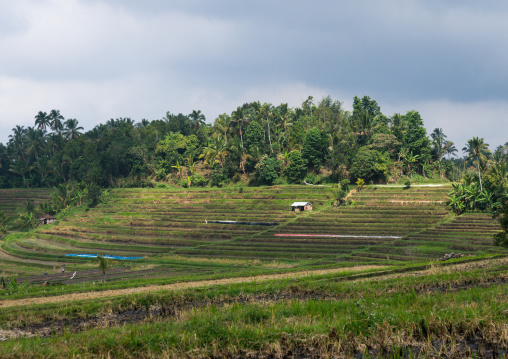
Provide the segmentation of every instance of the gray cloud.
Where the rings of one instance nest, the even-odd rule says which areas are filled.
[[[188,113],[200,108],[211,121],[217,114],[230,111],[245,101],[258,100],[299,105],[309,94],[317,98],[328,94],[348,104],[354,95],[369,95],[378,101],[387,114],[414,109],[429,113],[428,127],[437,117],[454,124],[453,109],[462,116],[480,115],[479,108],[490,113],[481,126],[474,121],[465,121],[461,136],[470,137],[487,128],[492,129],[490,142],[505,142],[497,129],[504,127],[507,92],[508,32],[508,4],[502,1],[366,1],[359,2],[333,1],[298,2],[290,1],[238,1],[88,0],[0,1],[0,54],[0,95],[0,142],[5,142],[14,124],[33,125],[33,116],[40,110],[60,109],[66,117],[75,117],[87,129],[112,117],[159,118],[167,111]]]

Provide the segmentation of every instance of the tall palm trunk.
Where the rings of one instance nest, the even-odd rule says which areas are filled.
[[[482,185],[481,174],[479,163],[479,158],[477,158],[477,166],[479,174],[480,190],[481,191],[483,191]]]
[[[243,137],[242,132],[242,128],[240,123],[240,130],[241,144],[242,148],[244,148]]]
[[[273,149],[271,139],[270,131],[270,127],[269,118],[267,117],[268,133],[268,137],[270,145],[271,151],[273,154]]]

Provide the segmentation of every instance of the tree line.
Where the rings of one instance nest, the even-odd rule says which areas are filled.
[[[199,110],[187,115],[167,112],[164,117],[151,121],[144,119],[137,123],[129,118],[112,119],[85,132],[76,119],[65,119],[57,109],[48,113],[41,111],[34,117],[34,127],[15,126],[6,145],[0,144],[0,187],[55,187],[70,180],[107,187],[151,186],[155,183],[168,182],[183,186],[220,186],[243,179],[252,184],[339,182],[343,179],[356,180],[361,177],[366,183],[396,181],[404,177],[416,180],[433,177],[456,179],[470,167],[487,165],[486,160],[469,157],[456,160],[457,148],[438,127],[428,136],[421,115],[416,111],[409,111],[405,114],[384,115],[376,101],[366,96],[353,98],[353,111],[346,111],[342,103],[327,97],[315,102],[311,96],[298,107],[292,108],[285,104],[278,105],[256,102],[246,103],[230,113],[220,114],[211,125],[205,122],[205,117]],[[485,156],[506,160],[506,147]]]
[[[112,119],[85,132],[76,119],[67,119],[57,110],[36,113],[33,127],[14,126],[6,144],[0,143],[0,188],[31,187],[55,187],[60,196],[67,190],[72,198],[91,194],[96,197],[101,188],[163,186],[169,184],[183,186],[221,186],[238,182],[251,185],[340,183],[338,190],[346,191],[348,182],[377,183],[400,182],[408,183],[430,179],[455,181],[448,205],[457,213],[472,210],[506,211],[508,184],[508,142],[492,151],[482,138],[472,137],[462,149],[464,156],[458,159],[456,146],[438,127],[428,135],[420,114],[414,110],[389,116],[382,113],[379,104],[368,96],[353,98],[353,111],[345,110],[342,103],[329,97],[316,101],[310,96],[299,106],[292,108],[283,103],[277,106],[257,101],[243,104],[230,113],[222,113],[211,123],[207,123],[204,114],[198,109],[187,115],[168,112],[162,118],[150,121],[144,118],[137,123],[129,118]],[[47,212],[58,212],[63,205],[55,198]]]

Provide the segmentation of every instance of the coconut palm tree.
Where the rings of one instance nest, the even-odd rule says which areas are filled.
[[[111,267],[116,262],[111,260],[112,259],[105,258],[102,256],[98,255],[97,258],[97,262],[98,260],[99,267],[102,272],[103,276],[103,282],[106,283],[106,274],[107,272]]]
[[[83,134],[78,130],[83,130],[83,127],[79,126],[78,125],[78,121],[75,119],[69,119],[65,121],[64,126],[65,124],[64,133],[66,138],[69,139],[76,139]]]
[[[59,110],[56,110],[52,109],[49,115],[49,118],[51,122],[51,128],[60,135],[63,128],[63,124],[62,122],[65,118],[61,115]]]
[[[216,120],[215,121],[213,126],[214,128],[214,132],[218,132],[223,135],[226,143],[227,145],[228,139],[228,132],[230,132],[232,124],[231,119],[231,117],[225,113],[224,114],[220,114]]]
[[[272,105],[267,103],[264,103],[261,108],[261,110],[262,116],[266,118],[267,126],[268,139],[269,141],[271,151],[273,154],[273,149],[271,139],[270,119],[273,119],[274,115],[274,109]],[[266,137],[265,135],[265,139],[266,141]]]
[[[250,121],[249,117],[250,117],[248,113],[241,107],[238,107],[237,110],[232,113],[232,117],[231,122],[239,127],[239,132],[241,141],[241,145],[242,149],[244,147],[242,125],[247,125]]]
[[[205,121],[206,119],[204,114],[202,114],[200,110],[196,111],[197,110],[193,110],[191,114],[188,115],[188,116],[192,121],[192,123],[194,126],[195,131],[197,131],[201,126],[206,124]]]
[[[14,133],[8,136],[10,138],[9,143],[13,150],[16,155],[17,159],[20,159],[25,160],[25,148],[24,150],[26,140],[25,137],[27,130],[22,126],[16,125],[12,130],[13,132]]]
[[[28,141],[27,147],[27,154],[32,155],[32,153],[35,157],[35,160],[38,160],[39,149],[44,146],[44,131],[42,130],[36,129],[32,127],[28,127],[26,134],[26,137]]]
[[[51,167],[48,158],[44,156],[41,156],[34,164],[30,169],[36,171],[40,176],[41,180],[49,189],[50,185],[49,180],[49,175],[51,171]]]
[[[38,127],[38,129],[45,131],[46,129],[50,124],[51,120],[47,113],[45,112],[39,111],[37,115],[35,117],[35,125],[39,126]]]
[[[481,175],[480,164],[481,161],[484,162],[486,161],[486,155],[483,153],[488,152],[488,144],[484,143],[484,138],[473,137],[472,139],[468,140],[465,148],[469,153],[465,160],[476,159],[480,185],[480,191],[483,191]]]
[[[145,128],[149,126],[150,125],[150,121],[144,118],[140,121],[140,122],[136,124],[136,127],[139,128]]]
[[[446,141],[446,143],[444,147],[444,152],[448,155],[448,159],[450,159],[450,155],[457,156],[456,154],[458,151],[453,142],[451,141]]]
[[[224,140],[219,134],[217,134],[211,138],[207,146],[203,149],[203,153],[198,157],[204,158],[205,162],[212,166],[215,163],[219,163],[223,167],[226,156],[230,154],[230,148],[228,148]]]
[[[23,182],[27,187],[28,188],[29,186],[27,181],[26,180],[26,175],[31,171],[31,167],[29,163],[22,159],[20,158],[10,165],[10,167],[9,171],[18,175],[22,176]]]
[[[442,128],[435,128],[433,132],[431,133],[431,137],[433,141],[434,147],[434,152],[436,156],[437,161],[440,161],[443,156],[444,156],[445,152],[444,148],[446,143],[446,139],[447,137],[442,130]]]

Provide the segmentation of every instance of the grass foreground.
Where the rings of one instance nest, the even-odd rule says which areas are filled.
[[[245,283],[210,285],[189,289],[161,290],[110,297],[82,299],[63,303],[46,303],[21,305],[0,309],[4,338],[11,338],[0,345],[1,358],[67,358],[71,357],[94,358],[118,357],[127,358],[197,358],[244,358],[379,357],[401,358],[410,357],[507,357],[508,348],[508,257],[486,259],[474,258],[429,264],[424,268],[389,273],[383,268],[363,276],[361,270],[351,275],[334,273],[272,280],[252,280]]]

